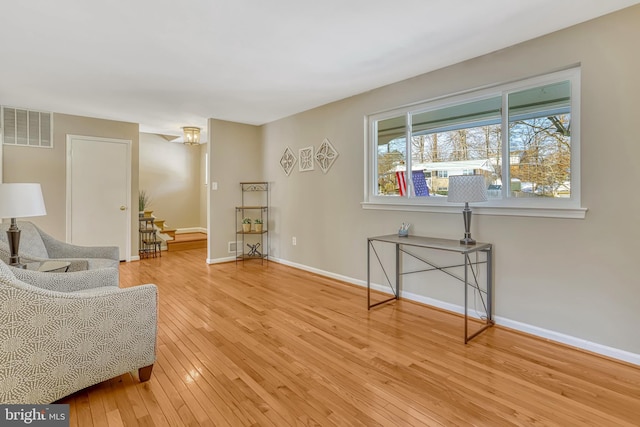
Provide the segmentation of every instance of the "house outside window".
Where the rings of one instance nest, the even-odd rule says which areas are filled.
[[[445,206],[448,187],[448,176],[478,174],[484,175],[490,199],[486,205],[495,208],[507,207],[579,210],[566,216],[584,217],[584,209],[580,208],[579,189],[579,128],[580,70],[575,68],[564,71],[503,85],[430,101],[374,115],[368,116],[367,157],[367,186],[364,205],[371,204],[381,209],[386,205]],[[411,188],[425,184],[431,191],[417,195]],[[404,180],[406,188],[400,188]]]

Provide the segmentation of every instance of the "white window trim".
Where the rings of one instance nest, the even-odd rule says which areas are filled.
[[[376,125],[378,121],[427,109],[435,109],[494,96],[503,96],[503,104],[506,99],[505,94],[564,80],[571,80],[571,116],[572,124],[571,147],[571,197],[566,199],[528,198],[507,198],[504,193],[502,199],[493,199],[486,202],[472,204],[473,214],[584,219],[588,208],[581,207],[580,161],[580,67],[573,68],[514,82],[474,89],[369,115],[364,118],[365,138],[364,198],[361,204],[363,209],[370,209],[446,213],[459,213],[461,204],[448,203],[444,197],[415,197],[407,190],[408,196],[379,196],[375,194],[377,181],[376,173],[377,165],[377,150],[373,150],[373,138],[377,134]],[[502,132],[503,157],[508,149],[507,132]],[[507,122],[507,110],[503,107],[503,123]],[[407,134],[412,132],[408,124]],[[503,192],[508,191],[503,185]],[[409,173],[407,179],[411,179]]]

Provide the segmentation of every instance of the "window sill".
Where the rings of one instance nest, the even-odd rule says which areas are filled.
[[[588,208],[558,207],[488,206],[484,206],[473,204],[471,206],[474,215],[490,215],[511,216],[534,217],[584,219]],[[410,203],[386,202],[361,202],[362,209],[377,210],[402,211],[440,213],[448,213],[459,214],[462,208],[461,204],[431,205]]]

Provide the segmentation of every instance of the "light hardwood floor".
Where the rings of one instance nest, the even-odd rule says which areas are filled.
[[[153,282],[159,286],[159,323],[157,359],[150,381],[140,384],[134,372],[83,390],[60,401],[71,405],[71,426],[207,426],[290,426],[305,425],[378,426],[468,425],[485,426],[518,425],[570,426],[575,425],[618,426],[640,425],[640,368],[497,327],[491,328],[466,346],[462,343],[462,317],[403,300],[367,311],[365,289],[273,263],[250,262],[206,265],[204,249],[165,253],[160,257],[121,265],[122,286]]]

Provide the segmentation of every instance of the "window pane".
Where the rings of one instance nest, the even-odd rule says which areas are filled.
[[[392,196],[405,195],[406,191],[406,120],[405,115],[393,118],[377,121],[377,161],[378,195],[388,195]]]
[[[571,154],[571,122],[570,99],[571,89],[569,81],[565,81],[509,94],[508,98],[509,112],[509,123],[510,197],[545,197],[554,198],[570,196],[571,188],[570,170]]]
[[[484,175],[491,184],[501,183],[501,142],[500,119],[501,97],[494,97],[412,115],[412,127],[411,156],[416,196],[447,196],[449,176],[479,174]],[[422,171],[428,192],[422,191],[422,174],[415,171]],[[495,195],[500,198],[500,190]]]

